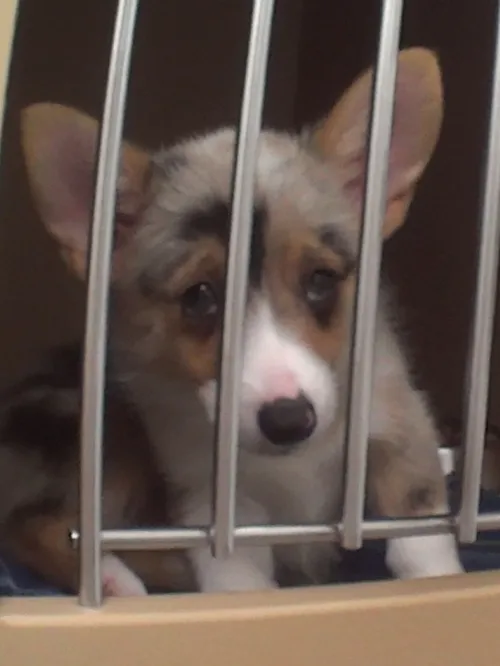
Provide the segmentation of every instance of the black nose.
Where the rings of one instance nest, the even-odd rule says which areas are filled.
[[[258,412],[258,422],[262,433],[272,443],[278,445],[291,445],[303,441],[311,435],[317,425],[317,420],[314,407],[303,394],[295,399],[281,398],[263,405]]]

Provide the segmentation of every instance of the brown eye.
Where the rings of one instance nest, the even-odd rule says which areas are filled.
[[[216,295],[212,286],[208,283],[199,283],[188,288],[182,295],[180,300],[183,316],[195,323],[209,328],[214,325],[218,312],[218,303]]]
[[[338,285],[339,277],[335,272],[327,270],[317,270],[312,273],[306,282],[305,289],[305,294],[307,299],[310,304],[321,303],[331,300],[336,294]]]
[[[340,277],[336,272],[325,269],[320,269],[309,274],[304,284],[304,296],[307,303],[313,313],[318,317],[329,317],[336,305],[338,293],[338,288]]]

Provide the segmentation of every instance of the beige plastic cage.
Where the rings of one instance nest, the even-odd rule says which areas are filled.
[[[460,664],[489,665],[500,657],[498,622],[500,607],[500,574],[494,573],[467,575],[447,579],[351,585],[328,588],[217,596],[205,595],[153,597],[137,600],[110,600],[96,609],[99,599],[93,598],[91,579],[97,565],[88,549],[81,598],[86,607],[74,599],[1,599],[0,604],[0,648],[2,663],[12,666],[42,661],[48,665],[127,664],[217,664],[304,665],[349,664],[379,666],[400,663],[410,666]],[[17,9],[18,0],[2,0],[0,7],[0,118],[3,113],[5,90]],[[272,2],[255,2],[254,36],[266,41],[266,22],[270,17]],[[115,49],[115,85],[110,87],[107,112],[113,114],[113,105],[120,104],[120,76],[122,51]],[[495,277],[495,259],[485,245],[480,275],[485,285]],[[396,36],[398,2],[386,2],[385,34]],[[469,446],[468,479],[478,487],[481,458],[471,453],[479,447]],[[81,540],[95,547],[95,534],[84,535],[86,521],[91,523],[97,505],[87,498]],[[495,159],[489,170],[489,186],[493,195],[490,212],[496,212],[494,197],[500,186]],[[134,2],[121,2],[123,35],[130,30]],[[473,354],[477,364],[489,358],[488,332],[485,341],[477,342]],[[252,100],[246,99],[247,141],[253,121],[259,123],[259,109],[252,109]],[[391,61],[391,43],[378,53],[381,70]],[[478,526],[499,526],[498,516],[491,516]],[[477,300],[487,315],[494,299]],[[490,132],[491,145],[498,148],[499,128]],[[487,382],[479,382],[475,388],[477,400],[487,388]],[[259,66],[254,66],[253,77],[259,81]],[[3,225],[8,221],[8,211],[2,211]],[[106,245],[97,243],[101,250],[105,255]],[[496,96],[500,91],[498,80],[495,84]],[[112,130],[107,137],[112,148]],[[469,428],[474,428],[474,419],[469,419]],[[244,182],[239,196],[244,199]],[[496,219],[489,224],[491,234]],[[93,446],[90,457],[99,449]],[[91,480],[87,487],[96,489]]]

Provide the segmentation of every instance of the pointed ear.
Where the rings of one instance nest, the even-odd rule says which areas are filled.
[[[416,186],[433,153],[441,128],[443,112],[443,92],[439,64],[434,54],[426,49],[412,48],[401,52],[398,59],[393,128],[389,161],[387,203],[387,210],[383,231],[385,237],[389,236],[403,223]],[[313,148],[334,164],[345,191],[360,211],[362,203],[366,173],[367,139],[373,80],[373,70],[368,70],[353,83],[327,117],[314,130],[311,137]]]
[[[99,128],[97,121],[74,109],[50,103],[39,103],[23,109],[21,123],[22,143],[29,181],[38,210],[46,227],[59,243],[64,259],[81,278],[85,277],[87,262],[86,258],[92,210]],[[137,218],[143,204],[149,171],[150,157],[147,152],[123,142],[117,189],[115,245],[113,267],[115,275],[120,251]]]

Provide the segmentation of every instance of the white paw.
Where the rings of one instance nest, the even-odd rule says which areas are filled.
[[[205,576],[202,586],[202,591],[206,593],[231,592],[239,592],[256,591],[277,588],[276,584],[263,576],[242,574],[232,571],[226,572],[219,572],[215,575]]]
[[[204,570],[202,576],[201,587],[203,592],[215,593],[220,592],[236,592],[255,591],[269,589],[273,589],[277,587],[274,581],[258,569],[253,567],[244,561],[230,559],[225,562],[220,562],[213,560]]]
[[[450,533],[441,535],[423,536],[397,538],[389,540],[387,549],[386,562],[391,571],[400,579],[411,579],[429,577],[437,577],[464,573],[460,562],[454,537]]]
[[[107,554],[102,558],[102,581],[104,594],[107,596],[123,597],[132,596],[147,596],[147,591],[144,585],[138,577],[116,556]]]

